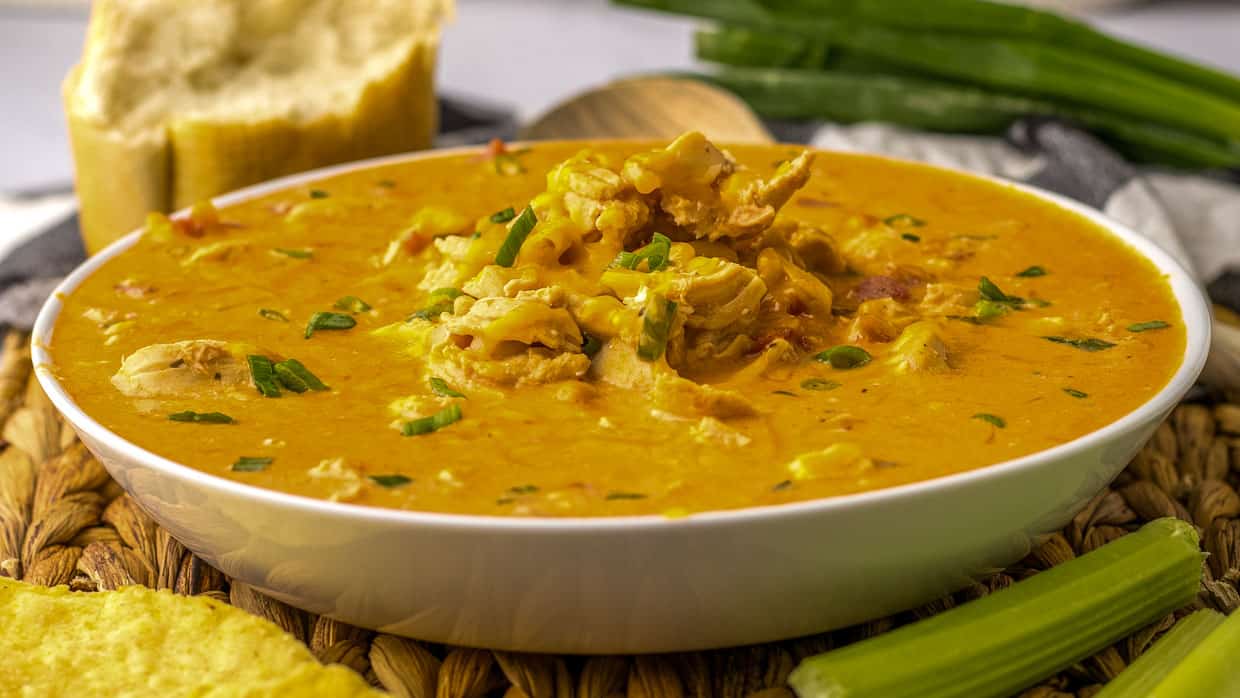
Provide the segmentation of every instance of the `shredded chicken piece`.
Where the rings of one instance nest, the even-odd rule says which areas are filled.
[[[833,298],[833,294],[829,286],[817,277],[798,266],[792,261],[772,248],[767,248],[760,253],[757,262],[757,270],[769,291],[775,309],[794,315],[808,314],[820,318],[826,318],[830,316]]]
[[[324,459],[316,466],[307,471],[308,476],[317,480],[324,480],[331,483],[331,488],[328,499],[332,501],[347,501],[354,498],[360,493],[363,483],[361,474],[355,469],[345,464],[344,458]]]
[[[772,224],[779,209],[808,179],[813,155],[807,151],[781,166],[773,177],[765,181],[738,167],[730,155],[714,146],[700,133],[693,132],[682,135],[662,150],[631,156],[624,164],[622,174],[640,193],[657,196],[659,209],[693,238],[713,240],[749,237],[761,232]]]
[[[807,270],[819,274],[836,274],[844,272],[847,266],[839,246],[833,237],[819,228],[798,222],[785,236],[787,243],[795,252]]]
[[[700,443],[725,446],[731,448],[739,448],[747,445],[752,441],[751,437],[713,417],[702,417],[690,430],[695,440]]]
[[[463,315],[446,320],[436,329],[429,358],[432,370],[468,385],[480,381],[487,384],[517,386],[581,378],[589,368],[591,360],[582,353],[582,336],[576,323],[564,304],[563,294],[549,289],[520,292],[526,297],[516,298],[490,297],[476,300]]]
[[[908,325],[892,345],[888,360],[899,372],[942,372],[950,369],[948,348],[940,336],[938,322],[931,320],[923,320]]]
[[[112,379],[113,385],[123,394],[133,397],[193,397],[214,394],[235,393],[237,388],[252,385],[245,357],[249,354],[262,353],[251,345],[199,339],[173,343],[148,345],[127,356]]]
[[[240,255],[248,253],[252,246],[250,242],[243,240],[222,240],[209,243],[196,248],[185,258],[181,261],[181,265],[187,267],[197,265],[204,262],[210,262],[223,263]]]
[[[873,468],[875,462],[870,458],[866,457],[859,445],[849,442],[840,442],[820,450],[802,454],[787,465],[793,480],[802,480],[822,478],[854,478]]]
[[[657,411],[686,419],[731,419],[756,414],[752,402],[727,386],[731,375],[780,376],[832,333],[834,294],[822,275],[843,273],[845,256],[831,235],[817,228],[793,222],[776,223],[777,212],[808,181],[814,155],[806,151],[781,163],[769,178],[742,166],[699,133],[687,133],[664,148],[632,155],[619,164],[584,150],[550,170],[545,189],[530,204],[537,220],[510,265],[494,264],[494,250],[515,223],[502,227],[479,220],[479,240],[451,234],[434,238],[428,271],[418,284],[423,291],[450,286],[465,292],[429,322],[434,331],[411,335],[429,344],[426,370],[464,386],[513,386],[565,381],[569,386],[559,391],[573,401],[589,394],[575,386],[605,382],[643,395]],[[676,306],[653,331],[649,311],[665,302]],[[409,333],[390,328],[383,331],[397,338]],[[715,381],[704,385],[680,373]],[[638,347],[657,342],[653,352]]]
[[[542,286],[538,266],[528,265],[512,268],[488,265],[461,287],[464,293],[476,298],[493,297],[514,297],[521,291],[536,289]]]
[[[920,309],[926,314],[943,316],[954,315],[969,315],[979,298],[978,292],[973,288],[944,283],[929,283],[925,288],[925,292],[919,304]]]
[[[584,354],[556,353],[540,348],[530,348],[521,353],[508,356],[502,359],[487,359],[453,347],[442,347],[432,351],[429,364],[434,371],[448,380],[457,382],[464,389],[472,389],[478,386],[518,387],[581,379],[590,370],[591,362]]]
[[[591,365],[591,376],[613,385],[648,395],[659,410],[676,415],[689,417],[708,416],[726,418],[755,415],[756,411],[748,400],[738,392],[697,383],[678,375],[664,359],[651,362],[641,360],[632,348],[620,339],[614,339],[602,348]]]
[[[791,371],[800,356],[796,349],[786,339],[778,338],[771,341],[761,353],[744,367],[729,377],[729,383],[743,383],[759,376],[779,379],[786,378]]]
[[[451,318],[442,325],[443,338],[440,342],[447,342],[489,358],[501,358],[534,345],[541,346],[556,352],[580,352],[582,341],[580,331],[567,309],[550,305],[543,300],[535,298],[510,298],[491,297],[477,300],[463,316]]]
[[[479,255],[481,251],[473,246],[474,240],[468,237],[454,235],[434,238],[431,248],[438,257],[437,261],[431,263],[417,288],[428,292],[440,288],[457,287],[465,280],[476,274],[489,261]]]
[[[556,167],[547,175],[547,193],[535,199],[535,210],[541,220],[552,219],[558,214],[566,217],[579,227],[588,240],[593,232],[620,245],[650,221],[651,213],[649,206],[633,187],[616,172],[588,154],[580,153]]]
[[[910,308],[891,298],[880,298],[861,303],[850,326],[848,337],[849,342],[889,342],[897,338],[906,327],[916,321],[918,317]]]

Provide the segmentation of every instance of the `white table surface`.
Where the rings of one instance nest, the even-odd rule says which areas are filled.
[[[521,116],[529,116],[586,87],[626,73],[692,66],[690,34],[696,23],[668,16],[613,8],[603,0],[458,0],[458,18],[445,32],[439,75],[443,92],[482,96],[499,103],[514,105]],[[71,167],[59,97],[59,82],[80,52],[86,18],[84,9],[37,11],[0,7],[0,192],[57,186],[69,182]],[[1101,14],[1091,19],[1106,30],[1240,74],[1240,0],[1165,0]]]

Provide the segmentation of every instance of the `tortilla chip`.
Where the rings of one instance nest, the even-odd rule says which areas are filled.
[[[136,586],[110,591],[90,593],[71,592],[65,587],[48,588],[0,578],[0,654],[4,665],[0,673],[0,696],[147,696],[256,697],[279,696],[290,698],[329,696],[345,698],[383,696],[356,673],[340,665],[321,666],[305,646],[273,624],[231,606],[203,597],[186,597]]]

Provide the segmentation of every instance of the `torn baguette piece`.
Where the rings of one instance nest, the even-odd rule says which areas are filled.
[[[324,165],[429,147],[437,126],[433,71],[440,27],[453,10],[452,0],[205,0],[189,4],[173,0],[97,0],[94,4],[82,59],[68,74],[62,89],[74,159],[83,233],[91,253],[139,226],[148,211],[171,211],[246,185]]]

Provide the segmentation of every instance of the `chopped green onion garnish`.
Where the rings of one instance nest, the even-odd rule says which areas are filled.
[[[1156,520],[1093,551],[1022,580],[1009,587],[921,621],[802,661],[789,677],[790,686],[800,698],[848,696],[1013,696],[1032,684],[1070,666],[1194,600],[1202,578],[1202,556],[1193,524],[1168,518]],[[1234,677],[1235,655],[1218,654],[1219,661],[1229,663]],[[1166,695],[1213,696],[1219,693],[1191,691]]]
[[[779,389],[781,390],[776,390],[772,391],[773,394],[785,396],[797,397],[799,395],[796,393],[791,391],[785,390]]]
[[[354,313],[359,313],[369,311],[372,307],[363,300],[355,296],[347,295],[337,300],[334,304],[335,309],[343,310]]]
[[[800,386],[804,389],[815,391],[824,391],[833,390],[842,387],[840,383],[835,381],[819,378],[810,378],[801,382]]]
[[[1072,388],[1063,388],[1063,392],[1075,398],[1082,399],[1087,398],[1088,394],[1082,391]]]
[[[422,435],[436,431],[458,421],[462,418],[462,412],[459,404],[452,404],[430,416],[405,422],[401,431],[404,436]]]
[[[441,299],[452,300],[464,294],[460,289],[450,287],[441,287],[433,290],[427,295],[431,299]]]
[[[386,475],[372,475],[368,476],[370,480],[383,487],[390,488],[401,486],[411,483],[412,479],[404,475],[398,474],[388,474]]]
[[[1047,273],[1043,267],[1034,265],[1036,266],[1031,266],[1022,271],[1017,273],[1016,276],[1029,278],[1034,277],[1039,277],[1043,276]]]
[[[636,253],[627,251],[620,251],[609,265],[610,268],[617,268],[634,269],[640,261]]]
[[[633,252],[622,251],[611,263],[611,268],[622,268],[634,270],[645,260],[648,272],[657,272],[668,264],[671,242],[668,237],[660,233],[654,233],[651,242]]]
[[[236,421],[228,415],[220,412],[210,412],[202,413],[191,411],[184,411],[168,415],[168,419],[172,421],[217,424],[231,424]]]
[[[322,391],[330,389],[326,385],[305,367],[302,363],[295,359],[288,359],[274,364],[274,371],[277,378],[284,387],[295,392],[300,393],[306,390]]]
[[[282,387],[295,393],[302,393],[308,390],[309,386],[297,376],[290,371],[287,367],[278,363],[274,365],[274,372]]]
[[[443,379],[436,377],[429,377],[428,383],[431,390],[436,394],[443,397],[463,398],[467,397],[464,394],[451,388]]]
[[[521,495],[534,493],[540,491],[538,486],[526,484],[528,485],[515,486],[507,490],[511,493]]]
[[[603,343],[601,339],[596,336],[589,333],[583,332],[582,352],[587,356],[592,358],[601,350]]]
[[[645,499],[647,495],[640,493],[618,491],[614,491],[609,493],[605,496],[605,500],[609,501],[620,500],[634,500]]]
[[[419,319],[432,320],[447,312],[452,312],[454,299],[464,294],[458,288],[444,287],[432,290],[428,296],[430,304],[424,308],[411,314],[406,320]]]
[[[449,301],[442,301],[428,306],[411,314],[407,320],[417,319],[432,320],[447,312],[451,312],[453,308],[453,304]]]
[[[252,380],[257,390],[266,397],[275,398],[281,395],[277,379],[274,370],[274,364],[269,358],[259,355],[249,355],[247,358]]]
[[[275,321],[288,322],[288,318],[282,313],[273,309],[263,308],[257,312],[260,316],[266,319]]]
[[[508,207],[491,215],[489,218],[490,222],[498,224],[507,223],[517,216],[513,207]]]
[[[389,179],[383,179],[376,182],[377,185],[384,188],[392,188],[396,186],[396,181]]]
[[[652,362],[658,360],[665,352],[678,306],[676,302],[669,300],[656,293],[651,293],[644,312],[642,331],[638,341],[637,354],[642,361]]]
[[[947,319],[964,322],[971,324],[978,325],[984,324],[982,320],[975,316],[949,315],[948,314]]]
[[[916,243],[921,241],[921,237],[918,235],[910,233],[901,233],[901,238],[908,241]]]
[[[303,336],[308,340],[316,330],[347,330],[357,325],[356,321],[352,316],[334,312],[316,312],[311,316]]]
[[[495,258],[495,264],[502,267],[511,267],[514,263],[523,243],[538,221],[531,207],[527,206],[511,225],[507,235]]]
[[[1128,331],[1136,333],[1152,330],[1164,329],[1170,327],[1170,324],[1164,321],[1158,320],[1150,321],[1132,324],[1127,327]]]
[[[1023,310],[1028,306],[1046,307],[1051,303],[1037,299],[1026,299],[1004,293],[1001,289],[988,278],[984,276],[979,281],[978,291],[981,299],[975,306],[975,315],[979,321],[983,322],[997,318],[1011,309]],[[1028,275],[1023,273],[1019,275]]]
[[[502,176],[514,176],[525,172],[525,168],[514,153],[501,153],[494,156],[493,163],[495,173]]]
[[[1007,304],[989,300],[979,300],[975,305],[974,312],[977,319],[984,322],[998,318],[1010,311],[1012,306]]]
[[[793,482],[790,480],[785,480],[778,483],[772,487],[772,491],[777,492],[783,491],[789,489],[793,486]]]
[[[882,221],[887,225],[895,227],[921,227],[925,225],[925,221],[914,217],[908,214],[901,213],[886,218]]]
[[[313,251],[306,249],[296,249],[274,248],[273,252],[297,259],[308,259],[313,257]]]
[[[1023,304],[1025,299],[1015,296],[1009,295],[1001,291],[998,286],[985,276],[982,276],[979,282],[978,290],[981,297],[984,300],[1010,305],[1015,307]]]
[[[257,457],[241,456],[231,467],[232,470],[238,472],[253,472],[265,470],[275,459],[271,457]]]
[[[1095,338],[1071,338],[1060,336],[1042,336],[1043,339],[1056,343],[1068,345],[1081,350],[1091,352],[1101,351],[1116,346],[1115,344],[1107,341]]]
[[[329,193],[323,190],[313,189],[308,192],[311,199],[321,199],[329,197]]]
[[[977,413],[972,416],[973,419],[978,419],[989,423],[998,428],[1006,428],[1006,421],[1002,418],[992,414],[986,413]]]
[[[843,370],[857,368],[870,363],[872,359],[871,355],[862,348],[850,345],[839,345],[820,352],[813,357],[817,361],[831,365],[835,369]]]

